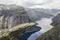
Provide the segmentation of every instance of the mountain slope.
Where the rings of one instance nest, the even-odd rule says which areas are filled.
[[[22,6],[14,5],[8,5],[0,4],[0,29],[10,28],[16,26],[16,25],[29,22],[29,17],[28,17],[26,12],[24,8]]]
[[[46,9],[40,8],[42,9],[36,8],[30,8],[32,9],[28,8],[25,8],[26,12],[27,10],[28,16],[31,18],[29,19],[36,20],[40,20],[42,18],[48,18],[56,16],[60,11],[59,9]]]
[[[54,27],[54,28],[42,35],[38,38],[36,39],[39,40],[60,40],[60,24]]]
[[[53,25],[55,27],[50,30],[47,32],[45,34],[41,35],[39,38],[37,38],[37,40],[60,40],[60,19],[59,18],[60,18],[60,14],[58,14],[56,17],[53,18],[53,21],[51,25]],[[58,19],[58,20],[57,19]],[[59,22],[58,21],[59,21]],[[58,23],[57,23],[58,22]]]

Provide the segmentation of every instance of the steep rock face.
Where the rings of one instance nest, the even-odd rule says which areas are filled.
[[[57,16],[52,19],[52,21],[51,25],[56,26],[54,25],[60,24],[60,14],[57,15]]]
[[[36,32],[40,30],[41,28],[35,25],[33,25],[28,27],[22,28],[20,28],[20,29],[10,33],[9,34],[8,36],[4,36],[1,38],[0,36],[0,40],[27,40],[27,39],[31,34]]]
[[[0,29],[3,29],[3,30],[7,28],[8,29],[15,27],[16,25],[23,24],[23,23],[28,23],[32,21],[29,18],[26,12],[23,7],[20,6],[16,6],[16,5],[0,5]],[[19,40],[19,39],[22,40],[24,38],[24,36],[27,36],[25,35],[26,33],[29,34],[29,37],[33,33],[38,31],[41,29],[40,27],[36,27],[36,25],[33,26],[25,27],[26,28],[19,29],[13,32],[9,33],[9,35],[7,37],[2,37],[2,38],[0,38],[0,40]],[[28,36],[26,37],[26,40]],[[21,36],[21,39],[20,39]],[[27,25],[26,25],[27,26]],[[18,27],[18,26],[17,26]],[[8,32],[7,33],[8,33]],[[29,33],[30,33],[30,34]]]
[[[30,19],[28,17],[26,12],[23,7],[14,5],[0,5],[0,27],[1,29],[4,28],[2,29],[9,28],[16,26],[16,25],[29,22]]]
[[[30,28],[26,28],[26,29],[22,36],[19,36],[19,40],[27,40],[31,35],[32,34],[40,30],[41,28],[37,26],[33,26]]]
[[[30,25],[29,21],[30,23],[31,21],[28,16],[26,12],[23,7],[14,5],[0,5],[0,29],[4,29],[3,30],[7,28],[9,31],[10,28],[14,28],[15,26],[19,27],[17,25],[25,23],[29,23]],[[20,28],[17,30],[10,33],[9,34],[9,35],[5,37],[4,35],[2,38],[0,38],[0,40],[23,40],[25,38],[27,40],[27,39],[31,34],[40,30],[42,28],[35,26],[37,25],[33,25],[31,26]],[[3,31],[1,32],[4,34]],[[27,26],[26,24],[25,26]],[[15,27],[15,29],[16,29],[16,28]],[[8,32],[7,31],[7,33],[8,33]],[[26,34],[27,34],[27,35],[26,36]]]

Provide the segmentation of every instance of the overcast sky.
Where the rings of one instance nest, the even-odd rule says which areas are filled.
[[[58,8],[59,10],[60,6],[60,0],[0,0],[0,4],[13,4],[22,5],[26,7],[33,8]]]

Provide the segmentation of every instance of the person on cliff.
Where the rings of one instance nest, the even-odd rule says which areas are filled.
[[[29,24],[31,21],[29,18],[28,20]]]

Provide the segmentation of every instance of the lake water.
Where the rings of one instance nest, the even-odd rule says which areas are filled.
[[[36,40],[37,38],[38,37],[43,34],[49,30],[53,28],[53,26],[49,24],[53,23],[52,22],[52,19],[51,21],[52,18],[43,18],[40,20],[35,22],[39,24],[37,26],[41,27],[41,30],[32,34],[27,40]]]

